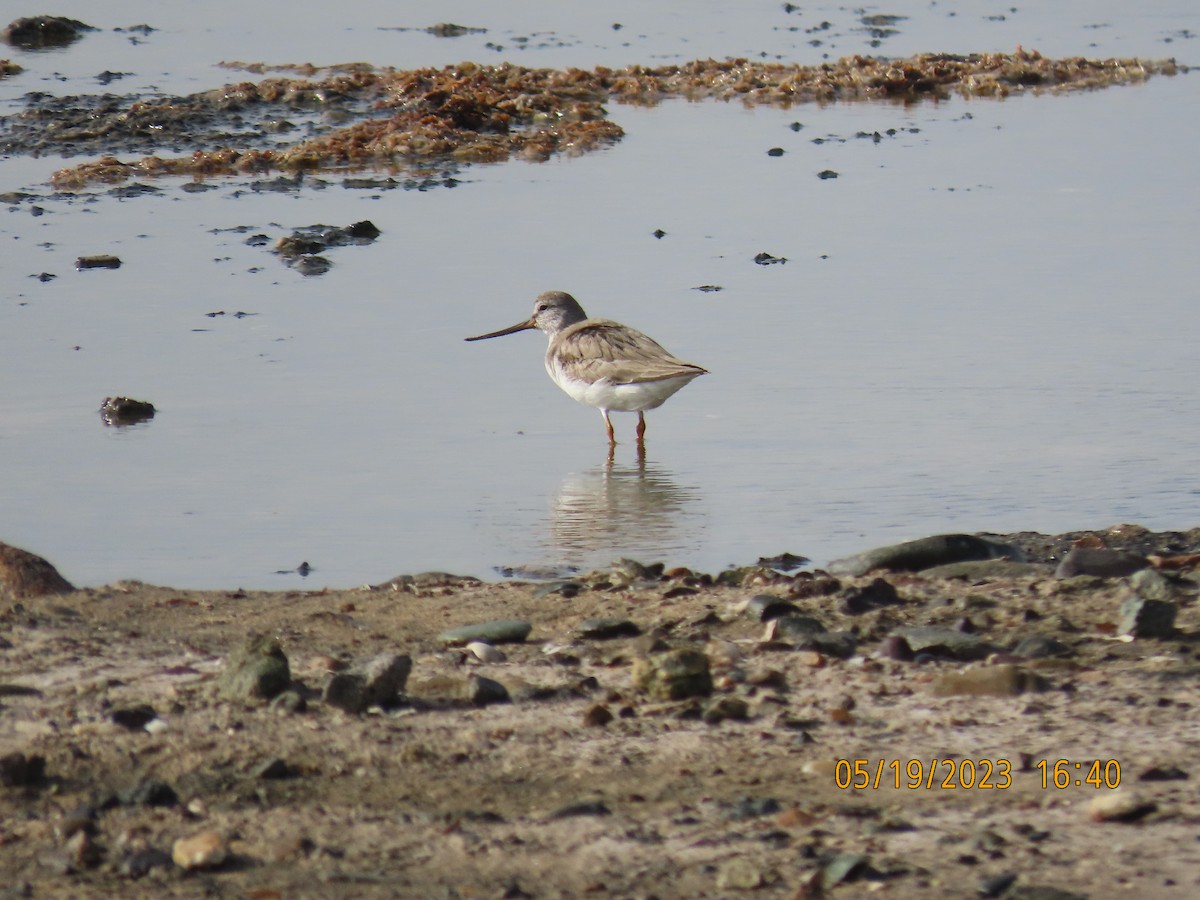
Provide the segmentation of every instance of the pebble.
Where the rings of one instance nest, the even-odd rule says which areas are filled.
[[[479,675],[472,674],[469,679],[467,689],[467,700],[474,705],[481,707],[496,704],[511,702],[511,697],[506,687],[499,682]]]
[[[1033,659],[1037,659],[1067,655],[1073,652],[1070,647],[1052,637],[1044,635],[1030,635],[1019,641],[1012,651],[1017,656]]]
[[[179,797],[171,785],[162,780],[147,778],[118,794],[118,799],[122,805],[130,806],[141,805],[160,807],[173,807],[179,804]]]
[[[1123,601],[1119,609],[1120,621],[1118,625],[1118,632],[1140,638],[1169,638],[1175,635],[1174,624],[1178,608],[1176,603],[1158,600],[1148,600],[1134,594]]]
[[[813,634],[826,632],[826,627],[820,620],[809,616],[788,614],[772,620],[768,627],[767,640],[784,640],[806,638]]]
[[[437,636],[438,641],[447,645],[463,645],[476,641],[483,641],[491,644],[508,643],[519,643],[525,641],[532,629],[532,623],[520,620],[497,620],[488,622],[466,625],[444,631]]]
[[[755,890],[766,884],[766,879],[760,866],[750,860],[743,857],[735,857],[722,862],[718,867],[716,879],[716,885],[719,890]]]
[[[590,727],[604,727],[613,720],[614,716],[605,704],[592,704],[585,713],[583,719],[583,725]]]
[[[750,598],[745,607],[745,614],[751,618],[760,621],[770,621],[786,615],[799,614],[799,609],[793,603],[773,595],[760,594]]]
[[[44,559],[19,548],[0,542],[0,600],[14,600],[50,594],[64,594],[76,589],[58,573],[54,566]]]
[[[897,571],[918,571],[957,562],[1002,558],[1019,559],[1021,555],[1016,548],[967,534],[946,534],[932,536],[898,544],[876,548],[854,556],[834,561],[826,567],[830,575],[859,576],[882,569]]]
[[[286,689],[291,681],[288,659],[276,641],[264,635],[255,635],[231,654],[218,681],[218,690],[221,697],[230,700],[248,700],[271,699]]]
[[[324,701],[347,712],[360,713],[373,706],[386,707],[394,705],[403,691],[412,667],[410,656],[388,652],[380,654],[344,672],[335,673],[326,684],[323,694]]]
[[[489,643],[482,641],[472,641],[465,645],[466,651],[471,654],[480,662],[488,664],[492,664],[501,663],[507,661],[506,655],[501,651]]]
[[[141,705],[134,707],[115,709],[110,715],[111,720],[116,724],[133,731],[141,730],[150,722],[158,717],[156,711],[150,705]]]
[[[675,649],[648,655],[635,660],[632,675],[633,683],[639,690],[655,699],[668,700],[678,700],[696,696],[708,696],[712,690],[712,679],[707,656],[700,651],[689,649]]]
[[[905,638],[900,635],[890,635],[881,642],[878,652],[878,656],[897,661],[911,661],[915,658],[915,654]]]
[[[702,720],[709,725],[718,724],[726,719],[742,721],[749,718],[749,705],[740,698],[726,696],[715,699],[706,706],[702,714]]]
[[[962,661],[969,661],[983,659],[995,650],[979,637],[956,629],[937,626],[913,626],[896,629],[892,634],[903,638],[914,653],[930,653]]]
[[[884,579],[876,578],[866,586],[849,588],[845,594],[839,608],[842,613],[849,615],[859,615],[881,607],[897,604],[901,601],[893,585]]]
[[[28,787],[40,785],[46,778],[45,768],[46,761],[43,756],[35,755],[28,756],[19,752],[13,752],[0,757],[0,785],[7,787]]]
[[[1055,578],[1063,579],[1084,575],[1106,578],[1114,578],[1125,577],[1149,566],[1150,562],[1145,556],[1127,551],[1104,548],[1076,547],[1067,553],[1060,562],[1055,572]]]
[[[171,865],[172,857],[162,850],[155,848],[146,848],[132,852],[123,858],[118,867],[119,873],[131,879],[139,879],[148,874],[152,869]]]
[[[932,692],[937,696],[1014,696],[1030,691],[1044,691],[1048,686],[1047,682],[1039,676],[1012,665],[1004,664],[971,669],[963,672],[950,672],[935,678],[931,685]]]
[[[1132,822],[1142,818],[1156,810],[1158,806],[1153,802],[1144,800],[1132,792],[1123,790],[1114,790],[1100,795],[1088,802],[1086,809],[1088,817],[1097,822]]]
[[[173,846],[172,857],[176,865],[185,870],[208,869],[220,866],[227,857],[228,851],[225,839],[216,831],[203,831],[194,835],[176,840]]]
[[[813,651],[841,659],[848,659],[855,654],[857,647],[857,639],[854,634],[845,631],[829,632],[810,633],[795,643],[797,650]]]
[[[601,617],[586,619],[578,624],[573,631],[580,638],[595,640],[604,640],[623,637],[636,637],[641,634],[641,629],[632,621],[628,619],[615,617]]]

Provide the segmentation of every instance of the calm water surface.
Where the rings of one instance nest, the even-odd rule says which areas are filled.
[[[945,530],[1061,530],[1135,521],[1160,529],[1200,525],[1200,392],[1196,391],[1200,212],[1194,176],[1199,84],[1195,73],[1091,94],[934,103],[750,109],[716,102],[609,108],[628,136],[613,148],[579,158],[469,168],[455,189],[374,192],[342,188],[340,174],[290,194],[251,193],[239,178],[197,195],[161,179],[162,194],[121,200],[104,192],[0,209],[0,539],[46,556],[78,585],[130,578],[195,587],[347,586],[432,567],[496,578],[496,566],[598,566],[621,554],[712,570],[788,550],[821,562],[877,544]],[[0,115],[19,111],[26,92],[96,93],[101,70],[130,72],[106,90],[192,92],[244,76],[213,66],[220,60],[428,65],[468,59],[551,66],[649,64],[745,54],[810,63],[844,55],[1036,48],[1048,54],[1196,58],[1200,16],[1188,3],[1064,3],[1045,10],[901,3],[878,11],[908,16],[878,47],[853,13],[830,5],[788,15],[779,3],[747,4],[735,18],[720,4],[448,4],[438,18],[490,29],[455,41],[391,28],[433,25],[422,3],[357,4],[327,21],[284,15],[281,3],[207,5],[204,20],[149,3],[113,2],[99,19],[91,3],[62,3],[54,10],[104,28],[65,51],[9,54],[29,71],[0,83]],[[648,459],[635,458],[632,415],[615,415],[621,445],[610,464],[600,415],[562,395],[541,369],[545,338],[532,332],[475,345],[461,338],[517,322],[546,288],[572,291],[591,313],[626,321],[712,372],[649,414]],[[375,245],[335,249],[329,274],[305,280],[235,228],[279,236],[299,226],[367,219],[384,231]],[[148,426],[105,428],[95,410],[107,394],[151,399],[162,411]],[[0,167],[0,191],[37,191],[62,160],[9,158]],[[124,260],[121,270],[75,272],[75,257],[110,251]],[[136,44],[114,29],[143,22],[160,29]],[[308,579],[275,573],[304,561],[315,567]],[[788,263],[754,265],[762,250]]]

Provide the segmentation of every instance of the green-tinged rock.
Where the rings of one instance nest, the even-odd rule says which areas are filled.
[[[491,644],[504,643],[519,643],[525,641],[532,629],[532,623],[520,620],[497,620],[488,622],[466,625],[444,631],[436,637],[439,642],[449,645],[462,645],[475,641],[483,641]]]
[[[979,660],[994,652],[994,648],[977,636],[949,628],[937,626],[914,626],[896,629],[893,633],[904,638],[915,654],[928,653],[964,661]]]
[[[690,649],[675,649],[649,655],[635,660],[632,675],[634,684],[639,690],[655,699],[668,700],[678,700],[696,696],[708,696],[712,690],[712,680],[707,656],[702,652]]]
[[[245,644],[230,655],[218,682],[219,696],[229,700],[269,700],[286,689],[291,681],[288,659],[276,641],[264,635],[251,636]]]

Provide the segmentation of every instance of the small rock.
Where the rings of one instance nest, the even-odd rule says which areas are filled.
[[[1044,635],[1032,635],[1021,639],[1012,651],[1015,655],[1031,659],[1037,659],[1067,655],[1071,653],[1071,648],[1052,637]]]
[[[1002,873],[982,879],[979,889],[979,894],[983,897],[990,898],[999,897],[1015,883],[1018,877],[1018,873]]]
[[[903,637],[914,653],[928,653],[962,661],[971,661],[985,658],[995,649],[976,636],[951,628],[936,626],[911,626],[895,630],[893,634]]]
[[[1186,780],[1190,777],[1186,772],[1173,765],[1167,765],[1165,766],[1155,766],[1143,772],[1138,776],[1138,780],[1143,781],[1155,781]]]
[[[231,654],[218,681],[218,689],[221,697],[230,700],[252,700],[271,699],[286,689],[291,681],[288,659],[276,641],[262,635],[251,636],[244,645]]]
[[[491,644],[508,643],[519,643],[525,641],[532,629],[531,623],[519,620],[498,620],[489,622],[467,625],[444,631],[437,636],[438,641],[447,645],[463,645],[475,641],[483,641]]]
[[[640,628],[631,620],[614,617],[600,617],[587,619],[579,623],[574,630],[576,635],[584,639],[603,640],[621,637],[636,637],[641,634]]]
[[[83,257],[79,257],[76,261],[75,266],[77,270],[97,268],[114,269],[120,268],[122,262],[119,257],[107,254],[98,255]]]
[[[72,592],[76,589],[61,576],[49,561],[19,548],[0,542],[0,600],[15,600],[50,594],[63,594]]]
[[[1154,802],[1143,800],[1132,792],[1121,790],[1114,790],[1095,797],[1087,805],[1087,815],[1095,822],[1133,822],[1157,810],[1157,806]]]
[[[793,640],[806,638],[812,635],[826,632],[826,627],[820,620],[809,616],[788,614],[772,620],[772,627],[769,632],[769,639],[776,640]]]
[[[847,590],[840,607],[841,612],[848,615],[859,615],[881,607],[900,603],[901,601],[893,585],[881,578],[876,578],[868,585],[861,587],[852,587]]]
[[[849,631],[811,633],[798,640],[795,645],[797,650],[808,651],[813,651],[841,659],[848,659],[855,654],[857,647],[857,637]]]
[[[716,885],[719,890],[755,890],[766,884],[766,879],[759,865],[744,857],[734,857],[721,863],[717,869]]]
[[[1047,682],[1039,676],[1009,664],[975,668],[964,672],[946,673],[934,679],[931,685],[932,692],[937,696],[1015,696],[1028,691],[1042,691],[1048,688]]]
[[[474,705],[481,707],[495,704],[512,702],[507,688],[498,681],[481,676],[472,674],[469,679],[467,690],[467,700]]]
[[[581,817],[598,817],[611,815],[611,811],[604,802],[598,801],[585,801],[567,805],[556,810],[546,817],[550,820]]]
[[[669,700],[678,700],[696,696],[708,696],[712,690],[712,679],[707,655],[699,651],[690,649],[675,649],[648,655],[635,660],[632,675],[634,686],[654,699]]]
[[[1144,569],[1135,573],[1130,579],[1130,586],[1136,594],[1144,600],[1148,600],[1168,602],[1174,599],[1176,591],[1172,582],[1159,571],[1155,569]]]
[[[702,714],[702,720],[709,725],[717,724],[727,719],[734,720],[744,720],[749,718],[749,707],[745,700],[734,697],[726,696],[715,699],[706,706]]]
[[[762,594],[750,598],[746,605],[745,614],[756,621],[770,621],[786,615],[799,614],[799,609],[792,603],[777,596]]]
[[[13,752],[0,757],[0,785],[7,787],[34,787],[42,784],[45,780],[45,757],[38,755],[27,756],[19,752]]]
[[[118,794],[118,799],[121,804],[127,806],[175,807],[179,802],[178,795],[171,785],[161,780],[148,778],[139,782],[132,787]]]
[[[172,857],[162,850],[155,848],[147,848],[132,852],[122,859],[118,867],[119,873],[131,879],[137,879],[145,877],[152,869],[172,865]]]
[[[489,643],[482,641],[473,641],[465,645],[466,651],[473,655],[479,662],[490,664],[497,664],[507,661],[506,655],[501,651]]]
[[[603,704],[593,704],[584,714],[583,722],[585,726],[592,727],[603,727],[612,721],[614,717],[612,712]]]
[[[225,839],[216,831],[203,831],[189,837],[177,839],[173,846],[172,857],[176,865],[185,870],[208,869],[215,868],[221,865],[227,857],[228,851]]]
[[[1119,607],[1120,620],[1118,627],[1119,633],[1132,635],[1137,638],[1169,638],[1175,634],[1174,624],[1178,608],[1176,603],[1158,600],[1148,600],[1134,594],[1124,600]]]
[[[297,714],[307,711],[307,702],[305,698],[299,691],[288,689],[275,696],[269,704],[269,708],[273,711],[280,714]]]
[[[869,858],[866,854],[846,853],[841,853],[836,855],[824,865],[822,883],[824,888],[828,890],[844,882],[853,880],[865,868]]]
[[[273,757],[255,767],[251,772],[252,778],[263,780],[278,780],[291,778],[296,776],[298,772],[284,760],[278,757]]]
[[[921,570],[921,576],[925,578],[956,579],[971,581],[1012,578],[1037,578],[1048,577],[1053,574],[1054,568],[1046,564],[1021,562],[1008,559],[993,559],[989,560],[975,560],[941,565]]]
[[[1116,578],[1128,576],[1151,565],[1149,560],[1140,554],[1127,551],[1102,548],[1076,547],[1067,553],[1060,562],[1055,572],[1055,578],[1064,579],[1080,575],[1088,575],[1103,578]]]
[[[915,658],[915,654],[904,637],[900,635],[890,635],[881,642],[878,653],[881,657],[897,661],[911,661]]]
[[[134,731],[143,729],[149,722],[158,717],[156,711],[150,705],[139,705],[139,706],[114,710],[110,715],[111,720],[116,724]]]

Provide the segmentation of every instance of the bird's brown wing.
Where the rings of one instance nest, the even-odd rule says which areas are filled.
[[[565,329],[558,337],[552,350],[557,355],[562,366],[572,371],[579,377],[597,381],[603,379],[619,384],[629,384],[706,373],[705,369],[678,359],[645,334],[613,321],[602,319],[590,319]]]

